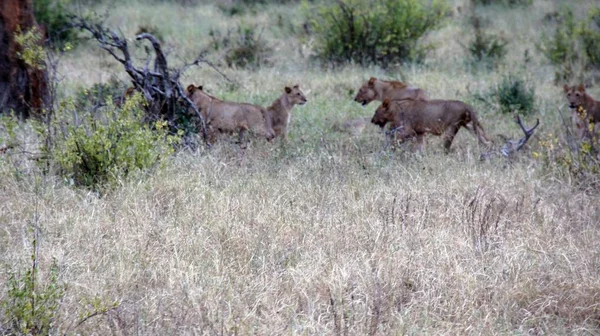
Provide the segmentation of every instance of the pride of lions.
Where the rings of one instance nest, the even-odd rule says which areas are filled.
[[[424,90],[396,81],[385,81],[372,77],[359,88],[354,100],[364,106],[375,100],[382,102],[371,119],[371,123],[383,128],[390,123],[390,130],[386,133],[399,142],[404,142],[409,139],[416,139],[419,149],[423,149],[424,137],[427,134],[442,136],[444,149],[448,151],[457,132],[463,127],[472,132],[483,145],[487,146],[492,142],[486,135],[474,109],[466,103],[456,100],[446,100],[430,99]],[[224,101],[205,92],[202,87],[191,84],[187,87],[187,95],[200,111],[206,123],[209,142],[213,143],[220,134],[238,134],[240,142],[244,142],[246,133],[253,133],[270,141],[276,137],[286,138],[291,117],[291,111],[295,105],[303,105],[308,101],[298,85],[284,88],[284,92],[267,108],[251,104]],[[572,118],[580,140],[589,139],[596,136],[600,129],[600,103],[587,94],[583,85],[570,87],[565,84],[564,89],[572,114]],[[357,125],[365,120],[358,119]]]

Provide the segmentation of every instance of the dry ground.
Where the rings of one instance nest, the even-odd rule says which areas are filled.
[[[505,72],[518,72],[536,86],[537,113],[526,120],[542,119],[539,133],[559,133],[568,114],[560,89],[552,84],[554,73],[534,46],[541,33],[552,29],[541,24],[542,16],[569,2],[537,0],[527,9],[480,8],[490,27],[511,40],[507,62],[494,72],[469,68],[461,43],[467,44],[470,31],[463,8],[443,28],[427,37],[439,47],[423,66],[401,66],[387,70],[354,66],[323,70],[308,60],[311,41],[295,39],[284,27],[265,28],[265,36],[278,53],[270,66],[258,70],[224,69],[237,83],[234,87],[208,67],[191,70],[184,81],[205,85],[211,92],[229,99],[267,105],[288,85],[298,83],[307,92],[308,104],[294,110],[288,143],[267,144],[254,141],[245,152],[232,144],[221,144],[210,150],[177,153],[165,167],[131,179],[103,197],[67,186],[57,177],[40,175],[24,166],[20,175],[5,161],[0,167],[0,283],[5,283],[10,270],[26,268],[31,246],[31,224],[41,227],[40,264],[43,279],[54,257],[59,265],[60,282],[68,286],[60,308],[59,325],[61,332],[87,334],[303,334],[600,334],[600,194],[543,166],[526,151],[514,163],[498,158],[488,162],[478,161],[482,150],[473,136],[461,130],[449,156],[442,153],[440,141],[429,137],[427,150],[420,154],[384,150],[383,137],[374,127],[357,137],[330,132],[330,120],[372,115],[375,103],[364,110],[351,100],[355,89],[369,76],[398,78],[428,90],[432,97],[462,99],[476,105],[488,134],[521,135],[510,118],[473,99],[467,90],[483,92],[499,82]],[[124,2],[110,9],[109,25],[120,27],[126,35],[133,35],[141,22],[153,22],[164,34],[174,60],[189,59],[206,46],[208,29],[233,27],[240,20],[266,26],[280,15],[285,22],[302,23],[298,5],[272,6],[261,13],[231,18],[209,3],[191,9],[167,4],[142,7],[139,2]],[[68,54],[60,65],[65,78],[61,93],[68,96],[78,87],[121,75],[119,66],[90,42]],[[118,308],[75,326],[95,298],[106,304],[118,301]],[[581,1],[575,8],[581,14],[594,3]],[[529,63],[523,63],[525,49],[533,56]],[[467,6],[467,1],[453,1],[454,8]],[[590,92],[600,98],[597,87]],[[0,298],[7,294],[3,285]]]

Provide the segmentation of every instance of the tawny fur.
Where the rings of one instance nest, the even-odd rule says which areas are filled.
[[[566,85],[563,88],[566,95],[569,105],[572,111],[572,119],[576,129],[577,135],[580,140],[598,136],[600,129],[600,101],[597,101],[586,93],[584,85],[570,87]]]
[[[281,96],[274,101],[272,105],[266,109],[272,114],[272,125],[276,136],[281,136],[284,140],[287,136],[288,128],[291,118],[291,110],[296,105],[304,105],[307,101],[307,100],[303,92],[299,89],[299,85],[295,85],[291,88],[289,87],[285,87],[284,92]]]
[[[428,97],[425,91],[419,88],[410,86],[404,83],[396,81],[384,81],[372,77],[360,87],[357,94],[354,99],[357,102],[365,106],[374,100],[383,101],[386,99],[393,101],[407,99],[418,99],[427,100]]]
[[[244,137],[246,132],[250,132],[266,138],[267,140],[271,140],[275,135],[272,126],[272,119],[270,111],[262,107],[250,104],[224,101],[210,95],[203,91],[202,86],[196,86],[192,84],[187,87],[187,95],[200,110],[205,120],[208,129],[209,141],[214,142],[218,133],[239,133],[240,143],[244,143]]]
[[[428,133],[443,137],[445,150],[449,150],[455,136],[461,127],[471,130],[482,144],[488,145],[490,141],[485,134],[484,130],[478,119],[476,114],[472,107],[462,102],[453,100],[412,100],[392,101],[385,99],[372,118],[371,122],[383,128],[388,123],[392,123],[390,128],[398,141],[402,142],[409,138],[415,137],[422,148],[424,135]],[[466,126],[470,123],[472,124],[472,130]]]

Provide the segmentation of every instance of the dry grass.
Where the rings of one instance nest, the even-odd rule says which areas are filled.
[[[294,110],[288,143],[253,143],[245,152],[226,142],[209,151],[180,152],[163,168],[125,182],[116,190],[103,196],[69,187],[55,177],[37,175],[31,165],[19,166],[20,176],[5,159],[0,166],[0,284],[7,279],[9,270],[26,266],[32,241],[28,228],[37,215],[42,234],[39,264],[44,272],[54,257],[58,261],[61,282],[67,285],[58,326],[62,332],[85,334],[301,334],[305,335],[426,334],[596,334],[600,332],[600,212],[599,191],[583,188],[574,181],[558,179],[525,153],[514,163],[498,159],[480,163],[481,149],[472,135],[461,131],[450,155],[443,155],[438,139],[428,139],[428,149],[422,154],[385,151],[381,133],[371,127],[359,138],[330,132],[328,120],[371,115],[375,105],[364,110],[350,100],[354,90],[369,76],[400,78],[427,89],[435,97],[464,99],[475,105],[489,134],[520,135],[511,119],[474,100],[466,90],[484,90],[498,82],[503,73],[522,66],[522,45],[509,53],[506,66],[493,73],[466,72],[461,45],[449,41],[463,39],[466,27],[462,13],[443,29],[429,37],[441,47],[424,66],[405,66],[390,70],[354,68],[321,71],[300,55],[301,42],[269,32],[269,39],[281,52],[272,67],[255,71],[225,70],[239,85],[234,89],[209,68],[195,69],[186,78],[225,98],[267,105],[279,95],[285,84],[299,83],[308,94],[309,104]],[[195,30],[204,33],[217,22],[232,26],[212,4],[191,9],[165,5],[138,10],[137,3],[125,3],[116,10],[111,23],[132,34],[139,22],[162,16],[168,43],[188,57],[202,47],[191,39]],[[559,113],[567,114],[560,89],[552,85],[551,71],[537,54],[525,71],[537,88],[541,132],[556,132],[563,127]],[[101,80],[121,70],[97,50],[88,45],[67,56],[61,67],[70,80],[62,86],[66,95],[77,87]],[[500,30],[519,24],[525,31],[511,35],[515,44],[534,41],[536,24],[551,6],[544,1],[533,1],[541,13],[517,16],[518,10],[483,9]],[[73,328],[95,297],[107,303],[119,301],[119,307]],[[268,22],[269,13],[258,15],[257,22]],[[286,6],[272,9],[286,14]],[[197,27],[192,20],[203,18]]]

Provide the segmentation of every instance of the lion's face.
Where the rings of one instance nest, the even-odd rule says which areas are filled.
[[[374,86],[375,78],[371,78],[369,81],[364,83],[359,90],[354,99],[357,102],[364,106],[368,104],[372,101],[376,99],[377,95],[376,91]]]
[[[285,87],[285,92],[287,96],[289,102],[293,105],[304,105],[307,101],[307,100],[303,92],[299,89],[299,85],[295,85],[291,88],[289,87]]]
[[[569,108],[576,108],[583,105],[584,104],[585,88],[582,84],[577,87],[573,86],[574,87],[570,87],[566,85],[565,84],[564,89],[569,104]]]
[[[381,127],[382,129],[388,122],[392,121],[393,117],[391,112],[390,109],[390,103],[389,99],[386,99],[377,109],[374,115],[371,120],[371,124],[372,123]]]
[[[203,91],[203,87],[201,86],[195,86],[194,84],[190,84],[186,89],[188,97],[196,106],[200,106],[203,100],[207,99],[211,98]]]

